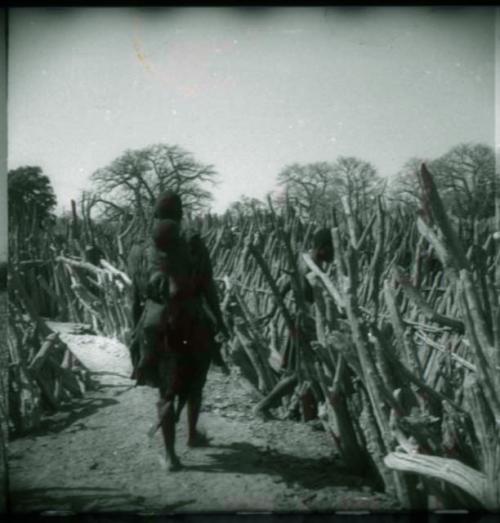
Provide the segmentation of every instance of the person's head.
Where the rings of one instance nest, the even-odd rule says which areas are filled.
[[[182,202],[180,197],[176,192],[169,190],[161,194],[156,203],[154,213],[154,217],[161,220],[165,219],[180,222],[183,215]]]
[[[94,265],[98,266],[101,259],[104,258],[104,253],[99,247],[94,244],[90,244],[85,247],[85,260],[93,264]]]
[[[177,221],[170,219],[163,219],[165,220],[158,221],[155,226],[153,232],[153,240],[156,248],[162,252],[168,252],[175,248],[178,244],[180,236],[179,224]]]
[[[314,233],[313,238],[313,255],[315,259],[319,262],[324,262],[329,263],[333,261],[333,257],[334,253],[332,239],[330,230],[327,228],[321,228]]]

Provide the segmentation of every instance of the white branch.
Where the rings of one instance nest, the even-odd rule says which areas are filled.
[[[482,473],[463,464],[456,460],[419,454],[409,454],[402,452],[394,452],[387,455],[384,459],[384,463],[389,468],[405,472],[411,472],[443,480],[460,488],[478,500],[484,506],[488,509],[487,492],[488,486],[486,476]]]

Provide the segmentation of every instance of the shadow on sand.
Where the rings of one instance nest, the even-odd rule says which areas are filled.
[[[20,434],[10,438],[13,440],[23,437],[37,437],[52,434],[56,434],[61,432],[74,424],[74,430],[89,430],[82,421],[95,413],[99,410],[118,403],[117,400],[109,398],[88,397],[83,399],[76,399],[72,402],[61,405],[56,413],[43,417],[38,428],[26,434]]]
[[[117,489],[84,487],[78,488],[50,487],[48,488],[36,488],[10,491],[10,504],[13,512],[37,512],[54,511],[91,512],[95,510],[107,510],[114,511],[125,510],[135,507],[138,511],[141,507],[142,498],[121,492]]]
[[[284,454],[274,450],[263,449],[246,442],[236,442],[228,445],[215,445],[208,448],[222,451],[215,453],[207,453],[214,463],[204,465],[187,465],[183,468],[188,471],[192,470],[202,472],[252,474],[265,474],[273,476],[280,476],[283,482],[289,486],[296,484],[308,489],[320,489],[324,487],[343,486],[358,488],[365,485],[375,487],[368,479],[350,474],[347,468],[336,461],[331,459],[317,459]]]
[[[49,487],[18,490],[10,492],[10,506],[13,513],[36,513],[53,511],[77,513],[116,512],[138,513],[149,511],[144,505],[146,499],[141,496],[136,496],[111,488],[99,488],[83,487],[79,488]],[[163,507],[157,512],[164,513],[172,512],[190,504],[196,500],[182,500]]]

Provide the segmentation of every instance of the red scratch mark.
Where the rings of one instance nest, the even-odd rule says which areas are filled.
[[[163,49],[162,57],[160,61],[146,54],[144,47],[144,43],[139,34],[145,30],[141,18],[134,18],[133,47],[137,58],[144,68],[169,88],[174,90],[186,97],[192,98],[209,89],[228,88],[234,87],[235,81],[231,74],[213,74],[211,65],[219,60],[220,56],[226,56],[235,51],[235,41],[226,38],[201,42],[183,41],[182,39],[169,41],[167,46]]]
[[[149,64],[147,55],[145,54],[141,48],[140,40],[136,37],[133,38],[133,43],[136,54],[137,57],[142,64],[146,69],[148,72],[153,73],[153,69],[152,68]]]

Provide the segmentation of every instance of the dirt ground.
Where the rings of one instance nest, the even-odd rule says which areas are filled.
[[[185,411],[177,428],[177,447],[184,469],[175,473],[167,471],[160,431],[150,440],[146,433],[156,418],[157,391],[147,387],[134,387],[129,379],[130,365],[126,348],[117,341],[87,334],[75,334],[75,325],[51,324],[57,330],[76,356],[91,371],[95,386],[84,398],[64,407],[62,411],[45,419],[37,432],[9,442],[10,491],[10,507],[13,512],[73,513],[92,512],[163,513],[244,511],[302,512],[313,511],[393,511],[398,509],[396,502],[381,493],[374,492],[365,479],[352,476],[336,457],[328,434],[314,425],[282,420],[263,421],[251,414],[258,397],[234,369],[227,378],[216,369],[210,370],[199,427],[212,439],[209,448],[188,449],[186,445],[186,426]]]

